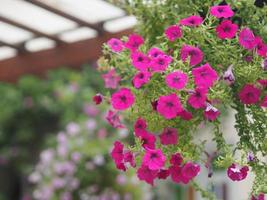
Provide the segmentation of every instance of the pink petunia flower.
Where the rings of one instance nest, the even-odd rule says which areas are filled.
[[[244,166],[242,167],[237,164],[234,163],[228,168],[227,173],[228,176],[231,180],[235,181],[239,181],[244,180],[247,176],[249,170],[248,166]]]
[[[143,37],[137,34],[132,34],[128,37],[128,41],[125,42],[125,47],[132,51],[136,51],[144,42],[144,41]]]
[[[257,46],[257,41],[255,37],[253,32],[248,28],[243,28],[240,33],[239,36],[239,41],[240,45],[246,49],[252,49]]]
[[[128,152],[125,152],[123,156],[124,162],[125,163],[130,163],[131,166],[134,167],[136,166],[135,159],[133,153],[130,151],[126,151]]]
[[[230,65],[226,71],[224,72],[223,79],[226,84],[231,85],[235,82],[235,77],[233,73],[233,65]]]
[[[263,107],[267,108],[267,94],[263,99],[263,100],[260,105],[262,107]]]
[[[253,85],[249,84],[247,84],[244,86],[243,87],[239,93],[239,97],[241,102],[244,104],[254,104],[258,102],[259,100],[260,94],[260,90]]]
[[[174,25],[170,26],[165,30],[165,34],[169,41],[173,42],[174,41],[177,39],[182,37],[182,32],[181,28],[177,25]]]
[[[162,133],[159,137],[160,137],[161,144],[165,145],[169,145],[173,144],[173,145],[177,144],[178,140],[178,134],[176,129],[174,128],[165,128]]]
[[[144,84],[148,83],[151,77],[151,73],[146,71],[140,71],[142,72],[138,72],[133,78],[132,82],[134,87],[137,89],[141,88]]]
[[[120,52],[124,49],[124,45],[122,41],[118,39],[114,38],[110,39],[107,43],[107,44],[111,49],[113,52]]]
[[[145,120],[141,118],[138,118],[135,123],[134,126],[134,132],[137,137],[141,136],[145,131],[146,133],[147,124]]]
[[[111,156],[116,165],[117,168],[124,171],[126,170],[126,168],[123,162],[124,157],[123,153],[124,145],[119,141],[115,141],[113,145],[114,145],[112,150],[111,152]]]
[[[201,108],[205,108],[206,104],[206,102],[208,90],[207,88],[202,88],[200,87],[195,89],[194,93],[191,94],[188,99],[188,104],[192,106],[193,108],[197,109]]]
[[[111,101],[111,103],[114,109],[120,110],[124,110],[132,106],[135,100],[135,98],[130,89],[126,88],[122,88],[116,92],[112,94]]]
[[[103,97],[99,92],[98,94],[94,95],[96,96],[93,96],[92,100],[94,101],[96,105],[98,105],[102,103]]]
[[[183,158],[181,154],[180,153],[176,153],[172,155],[170,161],[171,164],[174,165],[180,166],[183,162]]]
[[[267,88],[267,79],[262,79],[257,81],[263,88]]]
[[[188,163],[185,163],[183,167],[181,172],[183,177],[182,182],[186,184],[192,179],[198,175],[200,171],[200,165],[190,162],[186,162]]]
[[[177,71],[173,72],[169,74],[165,77],[165,81],[168,87],[173,88],[179,90],[183,88],[184,88],[188,81],[188,76],[184,73],[181,71]]]
[[[211,87],[218,78],[217,72],[207,63],[205,65],[195,68],[192,70],[192,74],[194,78],[194,81],[197,87],[205,87],[207,88]]]
[[[161,149],[151,149],[147,148],[145,154],[143,158],[142,165],[147,166],[151,170],[157,170],[161,169],[164,165],[166,160],[166,158],[162,152]]]
[[[197,47],[195,47],[188,45],[183,45],[181,49],[181,52],[180,53],[182,61],[185,62],[186,62],[188,58],[190,62],[191,67],[192,66],[199,64],[203,59],[203,54],[201,50]]]
[[[140,132],[138,137],[141,139],[142,145],[144,148],[155,149],[155,145],[156,139],[155,135],[153,135],[153,134],[146,131],[142,132]]]
[[[152,170],[147,167],[149,166],[146,166],[142,165],[137,171],[137,175],[139,179],[144,181],[153,186],[154,184],[154,179],[156,179],[158,174],[158,170]]]
[[[159,113],[160,114],[167,119],[172,119],[176,117],[178,112],[180,112],[183,110],[179,97],[174,93],[172,93],[172,94],[164,96],[160,96],[158,101],[157,110]]]
[[[106,119],[109,124],[114,128],[125,128],[125,127],[121,122],[120,118],[117,112],[113,112],[112,110],[109,110],[106,116]]]
[[[217,6],[212,6],[210,10],[210,14],[216,17],[217,18],[229,18],[233,16],[234,14],[234,13],[229,5],[219,5]]]
[[[117,88],[118,85],[120,80],[121,80],[121,77],[120,76],[116,74],[116,72],[114,68],[112,68],[107,74],[103,74],[102,77],[104,80],[105,84],[105,88],[109,88],[113,89]]]
[[[187,121],[191,120],[193,117],[192,113],[188,111],[183,109],[182,111],[177,113],[178,116]]]
[[[261,193],[257,196],[252,195],[251,200],[265,200],[265,194]]]
[[[237,25],[233,23],[229,20],[226,20],[224,21],[216,27],[217,36],[221,39],[228,39],[226,38],[230,39],[234,38],[238,29],[238,25]]]
[[[170,173],[169,169],[161,169],[158,173],[157,177],[160,179],[166,179],[170,174]]]
[[[159,55],[155,58],[152,59],[150,63],[150,68],[151,68],[153,72],[161,72],[166,70],[166,69],[172,61],[172,57],[167,55],[163,55],[161,54]]]
[[[160,55],[166,55],[163,51],[158,48],[154,47],[153,47],[148,51],[148,55],[151,59],[154,58],[158,57]]]
[[[197,15],[192,15],[192,16],[182,19],[179,21],[180,24],[185,26],[194,27],[201,25],[203,21],[203,18]]]
[[[216,120],[219,115],[220,115],[220,111],[216,108],[211,105],[212,104],[207,103],[207,106],[204,112],[204,116],[207,120],[212,121]]]
[[[181,183],[182,179],[183,179],[182,175],[181,171],[182,173],[182,167],[178,165],[173,165],[169,167],[170,175],[173,182],[177,183]]]
[[[258,55],[264,58],[267,57],[267,44],[264,43],[262,39],[263,38],[257,37],[256,38],[256,45],[257,43],[256,47],[256,51]]]
[[[148,68],[150,63],[150,59],[144,54],[140,52],[136,51],[134,52],[132,52],[131,57],[132,65],[137,69],[141,71],[146,71]]]

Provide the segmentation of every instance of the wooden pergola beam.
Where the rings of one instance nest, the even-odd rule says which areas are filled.
[[[32,33],[37,36],[44,37],[48,38],[54,41],[58,44],[65,44],[67,43],[61,40],[57,37],[52,35],[47,34],[41,31],[35,29],[31,27],[29,27],[25,25],[0,15],[0,21],[1,21],[5,23],[9,24],[16,27],[27,31]]]
[[[0,40],[0,46],[6,46],[12,48],[16,50],[20,53],[26,53],[27,51],[23,46],[19,45],[17,45],[5,42]]]
[[[90,61],[96,61],[101,54],[102,46],[104,42],[113,37],[119,38],[123,36],[132,33],[133,29],[129,29],[116,33],[111,33],[102,35],[95,38],[85,40],[67,44],[65,45],[56,46],[55,48],[31,53],[20,54],[12,58],[0,61],[0,81],[11,82],[15,82],[22,76],[26,74],[44,75],[47,71],[53,69],[65,66],[76,67],[81,65]]]
[[[104,30],[101,24],[93,24],[76,17],[67,13],[63,11],[48,5],[49,4],[42,3],[41,1],[35,0],[23,0],[34,5],[42,8],[53,13],[70,20],[76,22],[79,26],[83,26],[91,28],[95,30],[100,34],[103,34],[104,32]]]

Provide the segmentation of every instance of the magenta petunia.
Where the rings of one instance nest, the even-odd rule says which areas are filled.
[[[125,152],[123,156],[124,162],[125,163],[130,163],[131,166],[134,167],[136,166],[135,159],[133,153],[130,151],[126,151],[128,152]]]
[[[194,27],[201,25],[203,21],[203,18],[197,15],[194,15],[190,16],[186,18],[180,20],[179,23],[180,24],[185,26]]]
[[[219,24],[216,28],[217,36],[221,39],[231,39],[235,37],[236,33],[238,30],[238,25],[237,25],[233,23],[229,20],[224,20],[226,21],[221,22],[221,24]]]
[[[145,71],[149,68],[150,60],[146,55],[141,52],[135,51],[136,52],[132,52],[131,57],[132,65],[137,69],[141,71]]]
[[[172,57],[167,55],[163,55],[161,54],[159,55],[155,58],[151,59],[150,65],[150,69],[151,68],[153,72],[162,72],[166,70],[166,69],[172,61]]]
[[[120,52],[124,49],[124,45],[122,41],[116,38],[114,38],[110,39],[107,43],[107,44],[113,52]]]
[[[251,200],[265,200],[265,194],[261,193],[257,196],[252,195]]]
[[[186,74],[181,71],[176,71],[174,72],[173,72],[169,74],[165,77],[165,81],[168,87],[173,88],[179,90],[184,88],[188,81],[188,76]]]
[[[148,53],[148,55],[151,59],[154,58],[158,57],[160,55],[166,55],[163,51],[158,48],[154,47],[153,47],[148,51],[147,55]]]
[[[145,120],[141,118],[138,118],[135,123],[134,126],[134,132],[137,137],[142,136],[143,133],[146,132],[147,124]]]
[[[235,77],[233,73],[233,65],[230,65],[226,71],[224,72],[223,77],[224,82],[228,85],[232,85],[235,81]]]
[[[234,181],[239,181],[244,180],[247,176],[249,170],[248,166],[240,166],[237,164],[233,163],[227,170],[227,174],[230,179]]]
[[[177,115],[183,119],[184,120],[188,121],[192,119],[193,117],[192,113],[188,111],[183,109],[182,111],[177,113]]]
[[[158,173],[158,175],[157,175],[159,179],[166,179],[170,174],[170,173],[169,169],[161,169]]]
[[[196,88],[194,92],[189,96],[188,100],[188,104],[192,106],[193,108],[197,109],[201,108],[205,108],[206,104],[206,102],[208,90],[207,88],[203,88],[199,87],[200,88]]]
[[[216,17],[217,18],[229,18],[233,16],[234,14],[234,13],[230,6],[228,5],[220,5],[216,6],[212,6],[210,10],[210,14]]]
[[[144,181],[153,186],[154,184],[154,179],[156,179],[158,175],[158,170],[152,170],[147,167],[149,166],[146,166],[142,165],[137,171],[137,175],[139,179]]]
[[[143,37],[137,34],[131,34],[128,38],[128,39],[125,43],[125,47],[132,51],[136,51],[144,42],[144,41]]]
[[[181,170],[182,176],[185,178],[181,181],[186,184],[192,179],[198,175],[200,171],[200,165],[196,164],[197,163],[187,162],[187,164],[186,162],[182,168],[182,172]]]
[[[194,78],[194,81],[197,87],[207,87],[207,88],[211,87],[218,78],[217,72],[207,63],[205,65],[195,68],[192,70],[192,74]]]
[[[267,57],[267,44],[264,43],[262,39],[263,38],[257,37],[256,38],[256,45],[257,43],[256,47],[256,51],[258,55],[264,58]]]
[[[181,171],[182,173],[182,167],[178,165],[173,165],[169,167],[170,175],[173,182],[177,183],[181,183],[182,179],[183,179],[182,175]]]
[[[116,165],[117,168],[124,171],[126,170],[126,168],[123,162],[124,157],[123,153],[124,145],[119,141],[115,141],[113,145],[114,145],[112,150],[111,152],[111,156]]]
[[[113,127],[116,128],[125,128],[125,127],[121,122],[120,118],[117,112],[113,112],[112,110],[109,110],[106,116],[106,119],[109,124]]]
[[[243,28],[240,33],[239,36],[239,41],[240,45],[246,49],[254,49],[252,48],[256,47],[257,43],[256,37],[255,37],[253,32],[248,28]]]
[[[171,164],[174,165],[180,166],[183,162],[183,158],[181,154],[180,153],[176,153],[172,155],[170,161]]]
[[[207,103],[207,106],[204,112],[204,116],[207,120],[212,121],[216,120],[219,115],[220,115],[220,111],[216,108],[211,105],[212,104]]]
[[[257,81],[263,88],[267,88],[267,79],[261,79]]]
[[[197,65],[198,64],[202,62],[203,58],[203,52],[197,47],[192,46],[188,45],[183,45],[181,49],[181,52],[180,53],[182,61],[185,62],[186,62],[188,58],[189,60],[189,62],[191,66]]]
[[[124,110],[130,107],[131,107],[135,100],[135,98],[130,89],[126,88],[122,88],[116,92],[112,94],[111,101],[112,107],[117,110]]]
[[[156,138],[154,134],[153,136],[153,134],[146,131],[142,132],[140,132],[138,137],[141,139],[142,145],[145,148],[154,149],[155,147]]]
[[[182,37],[182,32],[181,28],[177,25],[172,25],[168,27],[165,31],[165,35],[169,41],[173,42],[174,41],[177,39]]]
[[[103,100],[103,95],[99,93],[95,95],[95,97],[94,95],[92,99],[95,103],[97,105],[101,104]]]
[[[105,88],[109,88],[113,89],[117,88],[118,85],[121,79],[121,77],[120,76],[116,74],[116,72],[114,68],[113,68],[107,73],[102,75],[103,80],[104,78]]]
[[[250,84],[247,84],[244,86],[243,87],[239,93],[239,97],[241,102],[244,104],[254,104],[258,102],[259,101],[260,93],[261,93],[260,89],[256,88],[254,85]]]
[[[144,84],[148,83],[151,77],[151,73],[146,71],[140,71],[142,72],[138,72],[133,78],[132,82],[134,87],[137,89],[141,88]]]
[[[173,145],[177,144],[178,140],[178,136],[177,129],[173,128],[165,128],[162,133],[159,137],[160,137],[161,144],[164,145]]]
[[[157,110],[159,113],[160,114],[167,119],[172,119],[176,117],[178,112],[180,112],[183,110],[179,97],[174,93],[172,93],[172,94],[164,96],[160,96],[158,101]]]
[[[164,165],[166,160],[166,158],[163,153],[161,149],[151,149],[147,148],[145,154],[143,158],[142,165],[147,166],[151,170],[157,170],[161,169]]]
[[[267,108],[267,94],[263,99],[260,105],[262,107],[263,107]]]

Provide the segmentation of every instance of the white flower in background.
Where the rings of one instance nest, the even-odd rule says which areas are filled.
[[[93,161],[95,164],[96,165],[101,166],[105,163],[105,159],[104,159],[103,155],[96,155],[93,160]]]
[[[45,151],[41,152],[40,157],[41,163],[46,166],[50,164],[50,163],[53,159],[54,155],[54,151],[51,149],[46,149],[48,150],[43,150]]]
[[[94,119],[91,119],[87,120],[85,125],[87,129],[91,132],[93,132],[96,128],[97,124],[95,120]]]
[[[59,178],[58,177],[54,178],[54,180],[52,182],[52,184],[55,189],[59,189],[63,188],[66,184],[65,180],[63,178]]]
[[[129,130],[125,128],[121,129],[118,130],[119,138],[126,138],[129,134]]]
[[[30,174],[29,179],[28,177],[29,182],[34,183],[38,183],[41,179],[42,178],[40,174],[41,173],[35,172],[34,172]]]
[[[63,132],[59,132],[57,136],[57,142],[60,143],[65,143],[63,144],[67,143],[67,138],[66,134],[62,131]]]
[[[62,157],[66,157],[68,154],[68,147],[66,143],[62,143],[58,145],[60,146],[57,147],[57,152],[58,156]]]
[[[123,185],[127,183],[127,178],[124,174],[120,174],[116,177],[116,181],[119,185]]]
[[[71,122],[66,126],[67,135],[68,134],[71,136],[76,136],[78,133],[79,135],[79,133],[81,129],[80,127],[77,123]]]

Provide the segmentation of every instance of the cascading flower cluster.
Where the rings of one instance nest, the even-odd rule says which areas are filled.
[[[249,117],[256,121],[258,112],[261,117],[258,127],[262,130],[262,138],[266,140],[266,108],[266,69],[261,67],[261,63],[265,64],[267,55],[267,46],[260,36],[256,36],[248,27],[240,27],[231,20],[235,13],[229,5],[217,5],[211,7],[209,14],[205,19],[195,14],[183,19],[177,19],[178,23],[167,27],[155,46],[147,46],[143,37],[135,33],[121,40],[111,39],[104,48],[104,55],[109,55],[100,62],[100,70],[116,71],[121,76],[118,78],[120,87],[112,93],[110,100],[113,112],[127,111],[130,120],[135,121],[134,128],[134,135],[136,139],[136,144],[127,148],[119,141],[115,142],[111,155],[118,169],[125,170],[130,166],[136,168],[138,178],[152,185],[155,179],[165,179],[170,176],[173,182],[187,184],[200,173],[200,159],[205,147],[193,142],[194,134],[199,126],[203,121],[210,122],[215,126],[214,139],[217,143],[217,147],[220,154],[220,163],[224,163],[224,167],[228,167],[227,176],[234,181],[240,181],[245,179],[250,170],[267,164],[254,161],[234,160],[234,155],[230,146],[226,144],[220,130],[220,121],[219,117],[225,107],[235,104],[234,108],[240,113],[250,109]],[[241,141],[238,147],[244,155],[250,151],[266,155],[263,142],[256,147],[245,145],[241,134]],[[243,114],[244,119],[237,119],[237,129],[245,132],[239,122],[247,123],[247,114]],[[246,136],[247,141],[259,136],[251,135]],[[263,192],[261,188],[253,192]],[[252,57],[250,62],[245,58]],[[117,40],[116,44],[111,42]]]

